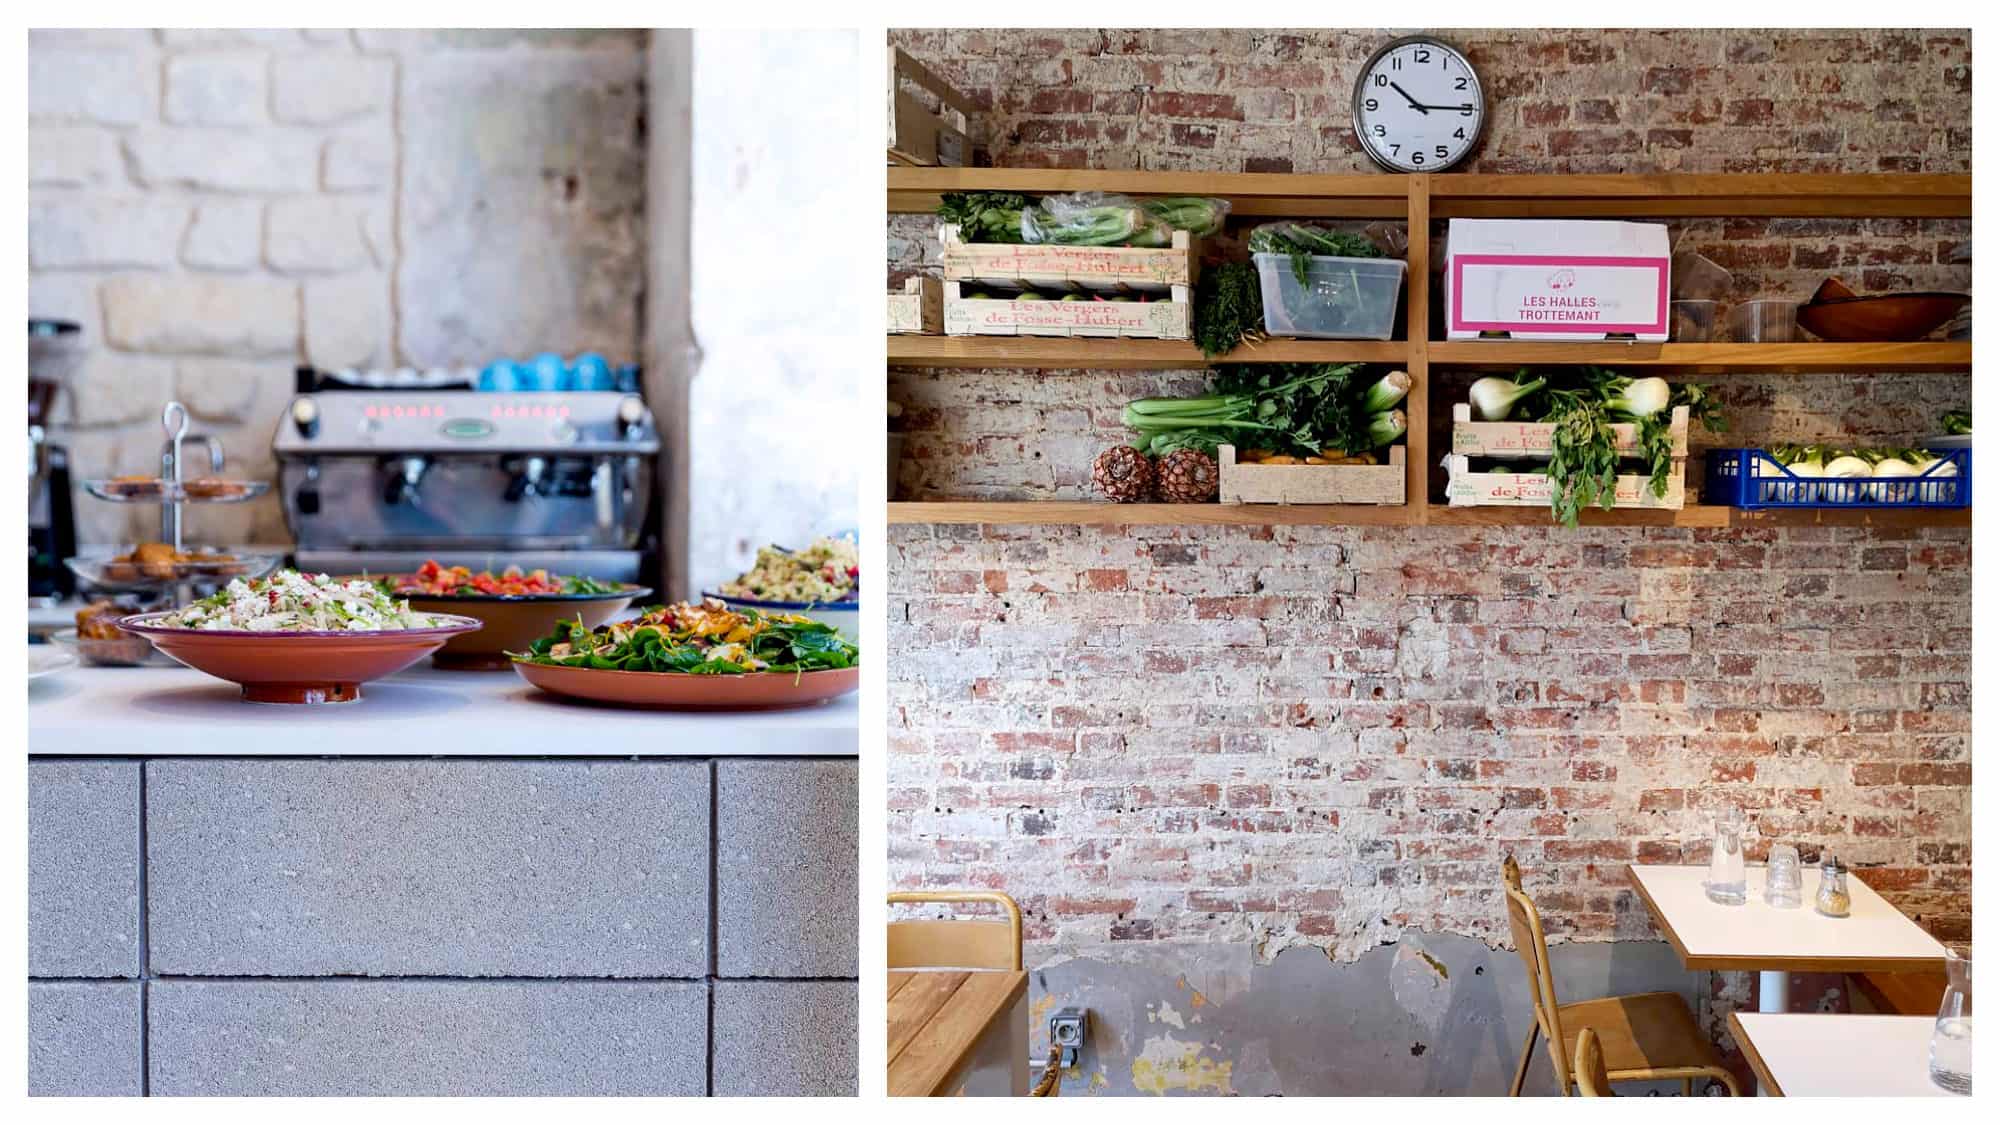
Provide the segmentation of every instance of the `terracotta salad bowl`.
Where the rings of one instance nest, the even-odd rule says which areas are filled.
[[[518,662],[512,665],[527,682],[544,691],[588,701],[632,707],[684,710],[757,710],[798,707],[822,703],[859,689],[859,667],[790,673],[772,672],[732,675],[701,675],[613,670]]]
[[[470,617],[439,613],[428,627],[377,631],[242,631],[186,628],[161,623],[179,612],[171,610],[126,617],[117,623],[125,631],[148,638],[158,649],[184,665],[241,686],[243,699],[250,702],[297,704],[347,703],[361,699],[360,684],[391,675],[421,660],[457,636],[481,629],[481,622]]]
[[[652,594],[651,587],[622,583],[613,593],[543,594],[506,595],[477,593],[440,595],[398,592],[391,596],[407,601],[411,611],[436,615],[460,615],[477,620],[482,627],[475,633],[453,636],[431,657],[434,667],[463,670],[504,670],[510,666],[509,652],[526,650],[535,640],[550,633],[558,622],[581,620],[586,627],[595,627],[618,616],[634,601]],[[386,576],[386,581],[397,582],[401,576]],[[371,581],[385,580],[379,576],[370,576]]]

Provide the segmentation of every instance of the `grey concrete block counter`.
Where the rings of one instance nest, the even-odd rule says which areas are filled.
[[[30,761],[31,884],[30,1091],[43,1095],[494,1095],[853,1094],[856,1090],[856,764],[852,759],[170,758],[111,760],[38,757]]]
[[[706,1087],[707,1000],[703,983],[428,981],[350,980],[346,981],[173,981],[153,983],[149,1018],[151,1091],[167,1096],[456,1095],[670,1096],[702,1094]]]
[[[137,981],[32,981],[28,989],[29,1048],[28,1091],[31,1096],[128,1096],[142,1093],[142,985]]]
[[[852,976],[856,974],[857,879],[858,819],[854,799],[859,771],[854,761],[794,762],[731,760],[717,764],[717,862],[718,974],[725,977]]]
[[[855,1092],[858,1080],[857,1048],[852,1030],[857,1022],[858,985],[847,981],[721,981],[714,983],[712,1021],[714,1093],[720,1096],[807,1095],[840,1095]]]
[[[147,763],[151,969],[161,975],[374,976],[700,977],[708,968],[709,766],[701,761],[180,761]]]
[[[38,977],[138,977],[140,970],[140,903],[139,764],[132,761],[31,761],[28,842],[29,866],[29,974]]]

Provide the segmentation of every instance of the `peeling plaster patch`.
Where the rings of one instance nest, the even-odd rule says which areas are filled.
[[[1319,950],[1293,949],[1268,966],[1254,962],[1247,943],[1231,947],[1192,943],[1146,943],[1145,957],[1129,943],[1109,943],[1100,957],[1072,954],[1035,975],[1033,990],[1091,1010],[1091,1037],[1075,1071],[1064,1081],[1064,1096],[1183,1093],[1211,1067],[1228,1064],[1227,1091],[1237,1097],[1341,1095],[1496,1095],[1507,1090],[1533,1010],[1525,975],[1513,954],[1460,935],[1421,933],[1412,926],[1400,945],[1378,947],[1353,964],[1331,961]],[[1665,941],[1565,944],[1551,953],[1558,994],[1565,999],[1672,989],[1690,997],[1694,982]],[[1528,1094],[1554,1095],[1549,1068],[1541,1063],[1530,1072]],[[1162,1026],[1170,1007],[1189,1027]],[[1818,995],[1817,985],[1799,988],[1800,995]]]
[[[1186,1024],[1178,1011],[1169,1003],[1162,1001],[1159,1006],[1157,1012],[1149,1013],[1149,1020],[1157,1018],[1158,1022],[1167,1024],[1178,1029],[1185,1030]]]
[[[1442,1020],[1450,1001],[1452,992],[1448,972],[1440,961],[1422,948],[1413,937],[1406,936],[1396,949],[1391,968],[1392,992],[1399,1006],[1424,1027],[1437,1027]]]
[[[1208,1058],[1202,1054],[1203,1044],[1179,1041],[1170,1036],[1148,1038],[1141,1053],[1133,1059],[1131,1068],[1133,1087],[1140,1092],[1163,1095],[1171,1090],[1189,1093],[1235,1094],[1230,1082],[1234,1063]]]

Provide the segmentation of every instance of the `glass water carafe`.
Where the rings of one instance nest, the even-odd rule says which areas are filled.
[[[1740,808],[1728,807],[1716,817],[1714,845],[1712,851],[1708,877],[1703,886],[1711,901],[1729,905],[1741,905],[1747,900],[1745,865],[1743,850],[1743,816]]]
[[[1970,960],[1949,954],[1946,962],[1948,982],[1936,1021],[1931,1045],[1929,1066],[1931,1079],[1939,1087],[1959,1094],[1970,1095],[1972,1060],[1972,1013]]]

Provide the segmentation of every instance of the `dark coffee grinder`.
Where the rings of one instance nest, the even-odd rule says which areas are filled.
[[[55,400],[84,353],[80,325],[69,321],[29,318],[28,424],[30,484],[28,503],[29,543],[29,598],[49,604],[75,593],[75,578],[63,561],[76,554],[76,526],[67,448],[50,442],[47,428],[52,425]]]

